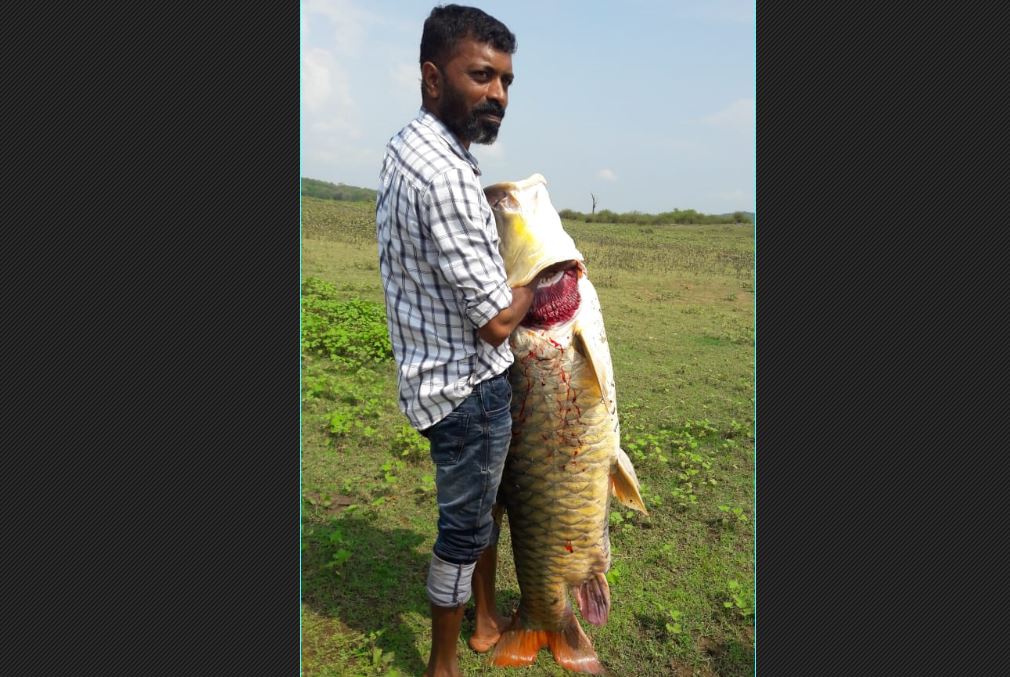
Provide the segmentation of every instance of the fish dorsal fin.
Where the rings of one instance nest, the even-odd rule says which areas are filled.
[[[604,359],[600,351],[607,349],[591,338],[587,338],[586,333],[581,326],[575,325],[573,332],[573,346],[575,350],[586,362],[590,372],[595,378],[589,379],[595,386],[593,392],[603,400],[609,411],[613,411],[614,407],[610,392],[610,385],[611,378],[607,368],[609,361]]]
[[[647,511],[640,493],[640,487],[638,479],[630,459],[624,450],[618,447],[615,461],[612,467],[610,476],[611,484],[611,490],[616,499],[624,506],[647,515]]]

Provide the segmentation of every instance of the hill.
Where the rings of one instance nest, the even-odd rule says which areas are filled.
[[[303,196],[308,196],[322,199],[370,202],[375,203],[377,194],[375,190],[342,184],[336,184],[306,177],[302,177],[302,184],[301,191]]]

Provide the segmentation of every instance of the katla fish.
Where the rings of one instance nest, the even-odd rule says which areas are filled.
[[[509,629],[499,639],[491,662],[502,667],[533,664],[540,648],[549,646],[557,663],[572,671],[599,674],[605,672],[574,612],[566,591],[571,591],[584,620],[599,625],[606,623],[610,607],[610,591],[605,575],[610,565],[608,507],[611,493],[625,506],[646,513],[634,467],[621,447],[614,375],[599,299],[588,277],[584,260],[548,197],[544,176],[536,174],[522,181],[496,184],[484,189],[496,218],[501,253],[511,287],[525,285],[542,273],[531,309],[509,339],[515,359],[511,368],[513,435],[499,490],[499,503],[507,512],[521,599]]]

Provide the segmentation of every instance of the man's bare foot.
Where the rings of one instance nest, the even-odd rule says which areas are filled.
[[[430,667],[423,672],[423,677],[441,677],[442,674],[447,675],[451,677],[462,677],[462,674],[459,670],[457,665],[455,672],[444,672],[446,673],[438,672],[433,674]]]
[[[475,620],[475,630],[469,640],[469,645],[476,653],[485,653],[494,647],[503,632],[509,628],[512,618],[496,614],[492,617],[477,616]]]

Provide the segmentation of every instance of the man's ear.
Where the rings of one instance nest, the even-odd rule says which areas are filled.
[[[421,65],[422,75],[422,84],[425,95],[433,99],[438,99],[440,95],[442,76],[437,66],[433,62],[427,61]]]

